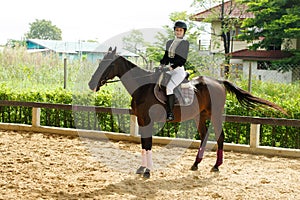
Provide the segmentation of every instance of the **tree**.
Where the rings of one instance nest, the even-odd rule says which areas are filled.
[[[131,34],[122,38],[122,39],[124,46],[125,49],[135,53],[137,53],[144,47],[146,43],[143,37],[143,33],[141,31],[133,29],[130,33]]]
[[[255,50],[261,48],[268,50],[283,50],[292,52],[294,55],[293,57],[274,62],[278,64],[275,68],[280,71],[285,71],[290,70],[285,66],[292,66],[294,64],[299,65],[300,58],[300,54],[299,50],[292,50],[289,44],[291,39],[300,39],[300,9],[299,0],[258,0],[254,1],[250,0],[240,0],[241,3],[247,4],[248,8],[248,12],[252,12],[255,16],[255,18],[247,19],[243,22],[242,26],[246,30],[238,37],[249,42],[258,41],[252,44],[250,48]],[[283,64],[293,64],[284,66]],[[283,49],[280,48],[283,46]]]
[[[142,57],[146,64],[146,68],[148,68],[148,61],[146,57],[147,57],[145,50],[144,50],[147,45],[148,45],[146,41],[145,41],[143,37],[143,33],[140,31],[135,29],[131,31],[129,35],[122,38],[123,44],[125,49],[136,54],[137,54]]]
[[[249,42],[256,40],[260,41],[254,44],[250,47],[253,49],[263,48],[268,50],[273,49],[281,49],[281,46],[285,39],[300,38],[300,6],[297,0],[258,0],[254,1],[250,0],[240,0],[241,2],[247,4],[248,8],[248,12],[252,12],[255,16],[255,18],[248,19],[244,20],[242,25],[246,30],[241,34],[240,38]]]
[[[22,47],[22,46],[25,47],[26,45],[26,41],[22,40],[9,39],[6,44],[5,46],[13,48]]]
[[[47,20],[40,20],[36,19],[36,21],[32,23],[29,23],[30,27],[30,31],[27,33],[25,35],[26,38],[35,39],[54,40],[61,40],[62,38],[62,31],[57,26],[53,25],[52,26],[52,22]]]

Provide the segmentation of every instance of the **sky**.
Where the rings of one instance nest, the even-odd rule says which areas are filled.
[[[21,40],[28,31],[30,27],[29,23],[33,23],[36,19],[43,20],[41,19],[49,20],[55,25],[62,30],[62,39],[66,41],[91,40],[95,40],[102,42],[121,33],[130,31],[134,29],[153,28],[162,28],[163,24],[172,26],[169,16],[172,12],[187,11],[189,15],[194,12],[191,6],[193,0],[105,0],[85,0],[81,1],[75,0],[71,1],[63,0],[53,0],[49,1],[33,0],[9,0],[1,2],[0,21],[0,44],[5,44],[8,39],[12,39]]]

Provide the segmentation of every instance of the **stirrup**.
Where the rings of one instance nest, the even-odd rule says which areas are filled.
[[[173,121],[174,119],[174,114],[172,112],[168,112],[170,113],[167,113],[167,116],[166,121],[168,122],[169,121]]]

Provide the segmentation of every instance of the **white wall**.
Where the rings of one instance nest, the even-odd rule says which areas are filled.
[[[251,63],[251,67],[252,71],[251,70],[252,75],[252,79],[260,80],[265,82],[266,81],[276,82],[281,83],[291,83],[292,81],[292,72],[290,72],[282,73],[275,70],[258,70],[257,67],[257,62],[255,61],[244,61],[243,64],[243,76],[248,78],[249,74],[249,67]]]

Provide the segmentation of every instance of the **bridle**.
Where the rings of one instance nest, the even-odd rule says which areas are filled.
[[[120,81],[121,80],[109,80],[107,76],[107,74],[104,79],[104,81],[103,79],[100,83],[100,86],[102,86],[108,83],[112,83]],[[109,62],[110,60],[110,62],[114,60],[113,58],[108,58],[104,59],[100,62]]]

